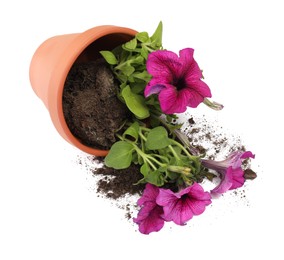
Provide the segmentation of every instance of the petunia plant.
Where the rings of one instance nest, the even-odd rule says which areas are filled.
[[[145,183],[145,189],[138,203],[141,208],[135,221],[139,226],[139,231],[144,234],[148,234],[154,231],[158,231],[164,226],[164,222],[172,221],[179,225],[183,225],[195,215],[200,215],[211,202],[212,194],[221,194],[227,191],[241,187],[245,183],[246,170],[243,165],[243,161],[255,157],[250,151],[236,151],[222,161],[215,161],[207,159],[205,154],[200,154],[190,143],[187,137],[180,130],[182,124],[174,123],[180,113],[184,112],[189,108],[196,108],[202,103],[215,110],[221,110],[224,106],[208,99],[212,96],[210,88],[204,81],[202,72],[194,58],[194,51],[191,47],[180,50],[178,55],[171,51],[163,49],[162,42],[162,23],[160,22],[153,35],[149,36],[148,32],[140,32],[131,40],[111,51],[101,51],[101,54],[110,66],[119,84],[118,98],[127,106],[131,115],[116,132],[117,142],[113,144],[105,160],[105,165],[117,169],[125,169],[134,164],[140,167],[141,177],[139,183]],[[205,191],[201,185],[205,179],[211,180],[218,177],[221,181],[212,191]],[[256,177],[251,174],[250,179]]]

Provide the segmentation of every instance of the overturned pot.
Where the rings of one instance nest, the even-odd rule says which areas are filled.
[[[66,122],[63,111],[63,92],[66,79],[72,66],[76,64],[97,60],[100,56],[99,51],[104,50],[110,50],[132,39],[137,32],[129,28],[107,25],[103,25],[92,28],[82,33],[78,33],[55,36],[48,39],[39,46],[32,58],[29,71],[31,84],[34,91],[43,102],[48,110],[52,121],[59,134],[68,142],[86,153],[98,156],[106,156],[109,151],[91,147],[82,143],[79,139],[72,134]]]

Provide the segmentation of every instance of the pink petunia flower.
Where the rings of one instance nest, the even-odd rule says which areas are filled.
[[[163,208],[159,205],[156,203],[156,199],[159,193],[159,188],[149,183],[146,186],[142,196],[138,201],[138,205],[142,207],[139,212],[137,218],[132,219],[134,222],[139,225],[139,231],[144,234],[148,234],[152,232],[156,232],[162,229],[165,220],[162,217],[163,212]]]
[[[202,160],[202,164],[207,168],[217,171],[220,175],[221,181],[210,193],[221,194],[229,190],[235,189],[240,187],[244,185],[245,180],[244,176],[244,172],[242,169],[242,161],[247,158],[255,158],[255,156],[249,151],[244,152],[240,151],[235,151],[228,156],[228,158],[222,161],[206,160]]]
[[[190,48],[179,50],[179,56],[171,51],[161,50],[156,51],[149,54],[146,65],[148,73],[153,76],[145,89],[145,97],[148,97],[153,94],[158,94],[158,98],[160,103],[161,109],[165,114],[181,113],[186,111],[187,107],[195,108],[207,97],[211,97],[211,92],[207,84],[202,81],[202,72],[193,57],[194,50]]]
[[[183,225],[195,215],[199,215],[203,213],[207,205],[211,204],[211,197],[210,193],[204,191],[202,187],[199,184],[195,183],[194,184],[184,189],[177,193],[175,193],[168,189],[160,189],[159,194],[156,200],[157,204],[163,207],[164,212],[163,217],[166,221],[172,221],[179,225]]]

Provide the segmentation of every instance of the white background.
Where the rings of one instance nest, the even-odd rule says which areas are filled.
[[[1,40],[0,45],[0,82],[1,86],[0,113],[1,152],[0,165],[0,259],[144,259],[228,259],[283,259],[283,230],[283,126],[282,103],[284,47],[283,35],[284,11],[280,0],[254,1],[162,1],[158,0],[126,1],[83,1],[44,1],[20,0],[3,2],[0,11]],[[98,198],[87,170],[77,164],[77,160],[86,156],[64,141],[58,134],[52,124],[47,110],[31,89],[28,76],[29,64],[35,49],[49,37],[60,34],[81,32],[98,25],[111,24],[128,27],[141,31],[153,32],[160,20],[164,23],[164,47],[174,51],[187,47],[195,48],[195,58],[204,72],[206,81],[211,88],[214,100],[224,103],[225,109],[221,112],[215,112],[200,106],[199,111],[209,117],[215,117],[228,130],[241,135],[248,149],[257,154],[253,165],[258,174],[257,180],[248,183],[245,202],[231,195],[217,200],[200,216],[193,219],[184,227],[166,225],[162,231],[146,236],[137,232],[137,228],[124,218],[124,212],[103,199]]]

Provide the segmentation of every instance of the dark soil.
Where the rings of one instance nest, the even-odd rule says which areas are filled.
[[[104,195],[108,198],[115,199],[128,195],[142,194],[143,189],[144,191],[145,184],[137,184],[137,182],[143,178],[142,174],[140,172],[139,168],[135,165],[131,165],[129,168],[121,170],[115,170],[111,168],[105,167],[99,168],[93,171],[94,174],[99,175],[103,175],[104,177],[98,181],[97,186],[97,192]]]
[[[63,93],[63,110],[67,125],[74,136],[78,138],[82,143],[88,146],[101,149],[109,149],[116,140],[115,133],[122,125],[125,120],[129,115],[126,107],[117,97],[118,85],[114,78],[113,73],[103,59],[99,59],[95,61],[81,64],[75,64],[71,69],[66,80]]]

